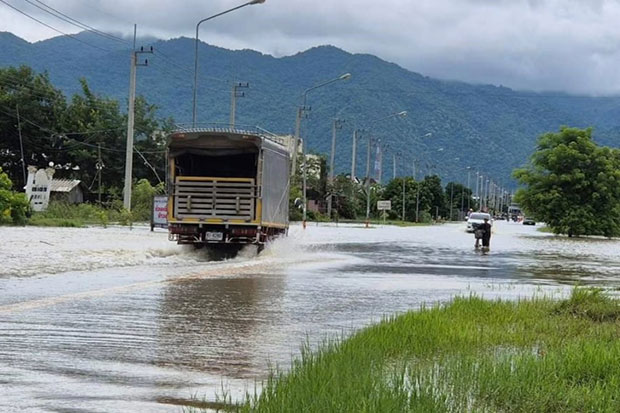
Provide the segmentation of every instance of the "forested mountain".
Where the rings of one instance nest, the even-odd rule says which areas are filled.
[[[311,91],[308,95],[309,117],[303,121],[303,133],[312,151],[329,152],[331,137],[331,121],[335,116],[347,120],[338,132],[336,172],[350,172],[352,130],[391,113],[407,110],[408,116],[402,119],[393,118],[373,124],[369,131],[389,146],[384,162],[384,181],[392,175],[392,154],[400,150],[404,157],[396,174],[412,174],[412,160],[418,159],[422,174],[432,170],[447,180],[464,181],[467,167],[480,170],[509,185],[513,185],[510,176],[512,169],[525,163],[533,151],[537,136],[544,132],[557,130],[559,126],[594,127],[595,140],[616,147],[620,133],[620,97],[586,97],[561,94],[520,92],[502,86],[476,85],[434,79],[415,73],[371,55],[349,53],[331,46],[316,47],[292,56],[277,58],[249,50],[233,51],[201,43],[199,53],[199,122],[228,123],[232,81],[249,82],[250,86],[237,103],[237,125],[257,125],[278,133],[293,133],[296,108],[305,89],[348,72],[353,75],[350,79]],[[126,101],[129,79],[130,44],[108,40],[86,32],[76,35],[82,42],[63,36],[31,44],[9,33],[0,33],[0,67],[28,65],[39,71],[47,71],[52,82],[69,96],[82,90],[78,78],[85,77],[93,92]],[[160,117],[173,117],[178,123],[187,124],[191,121],[194,45],[192,38],[166,40],[140,39],[136,45],[154,48],[155,53],[140,55],[148,60],[148,67],[138,67],[137,93],[158,106]],[[358,176],[365,174],[366,140],[361,139],[358,146]]]

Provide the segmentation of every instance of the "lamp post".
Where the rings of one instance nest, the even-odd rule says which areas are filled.
[[[197,98],[197,87],[198,65],[198,57],[199,35],[199,27],[202,23],[231,12],[250,5],[261,4],[265,2],[265,0],[252,0],[238,6],[216,14],[201,20],[196,24],[195,35],[195,54],[193,95],[192,118],[192,127],[195,128],[196,126]]]
[[[308,93],[313,90],[341,80],[346,80],[351,77],[351,73],[346,73],[338,77],[324,82],[304,90],[302,94],[302,106],[298,107],[296,122],[296,128],[294,141],[294,145],[291,169],[291,175],[294,175],[296,165],[297,149],[300,136],[301,119],[304,111],[306,111],[306,102]],[[307,214],[307,173],[306,144],[306,140],[302,140],[302,147],[303,167],[302,171],[303,211],[302,225],[304,229],[306,228]]]

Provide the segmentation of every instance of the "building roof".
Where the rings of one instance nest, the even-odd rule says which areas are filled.
[[[59,179],[52,179],[51,186],[51,192],[69,192],[81,183],[81,180]]]

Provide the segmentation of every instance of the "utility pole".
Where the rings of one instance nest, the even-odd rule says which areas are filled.
[[[236,98],[241,97],[245,97],[245,92],[238,90],[244,88],[249,88],[249,82],[233,82],[231,94],[231,102],[230,125],[230,129],[234,129],[235,125],[236,109]]]
[[[479,194],[479,186],[480,176],[479,171],[476,171],[476,197],[478,200],[478,210],[481,210],[481,206]]]
[[[351,180],[353,181],[355,180],[356,170],[356,147],[358,136],[358,129],[354,129],[353,133],[352,152],[351,173]]]
[[[21,130],[21,122],[19,112],[19,106],[17,103],[16,108],[16,113],[17,117],[19,141],[20,141],[21,160],[23,177],[23,185],[25,186],[27,182],[26,172],[25,161],[23,146],[23,142]]]
[[[452,221],[453,217],[453,200],[454,186],[454,182],[451,182],[450,184],[451,188],[450,203],[450,221]]]
[[[393,156],[393,179],[397,178],[396,177],[396,153],[394,153]]]
[[[419,197],[420,183],[416,182],[416,223],[419,222]]]
[[[335,158],[336,138],[337,130],[342,128],[342,123],[345,121],[335,118],[332,125],[332,138],[331,147],[329,177],[329,192],[327,210],[328,216],[331,221],[331,215],[332,208],[332,196],[334,176],[334,162]]]
[[[467,187],[470,191],[470,194],[467,199],[467,209],[469,213],[470,207],[471,192],[470,183],[470,177],[471,167],[467,167],[468,171],[467,180]]]
[[[370,163],[371,153],[372,139],[370,134],[368,134],[367,156],[366,169],[366,199],[366,228],[370,227],[369,226],[370,208]]]
[[[378,181],[380,185],[382,182],[383,162],[383,156],[384,148],[381,147],[380,143],[378,143],[377,146],[378,150],[379,162]],[[388,146],[384,147],[387,148],[387,147]]]
[[[302,118],[306,112],[310,109],[304,105],[298,107],[297,111],[296,120],[294,141],[294,145],[293,150],[291,164],[291,176],[295,176],[297,160],[298,156],[298,148],[300,140],[300,131]],[[302,153],[304,145],[305,146],[302,141]]]
[[[102,203],[102,174],[103,164],[101,156],[101,145],[102,144],[98,143],[98,160],[96,166],[98,177],[98,201],[100,207]]]
[[[132,176],[134,128],[135,104],[136,74],[136,70],[137,66],[147,66],[148,62],[146,59],[144,63],[137,63],[138,57],[139,54],[148,53],[153,53],[152,47],[146,52],[142,47],[138,52],[135,48],[137,25],[134,25],[134,49],[131,53],[130,80],[128,110],[127,139],[126,150],[125,180],[124,185],[124,208],[129,211],[131,210]]]

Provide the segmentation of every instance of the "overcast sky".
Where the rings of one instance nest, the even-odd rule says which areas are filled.
[[[277,56],[288,55],[319,45],[331,44],[351,52],[370,53],[414,71],[432,77],[508,86],[515,89],[564,91],[600,95],[620,94],[620,0],[291,0],[267,0],[264,4],[249,6],[201,25],[200,38],[208,43],[232,49],[248,48]],[[28,3],[45,4],[100,30],[130,35],[135,21],[140,35],[152,35],[165,39],[182,36],[193,37],[197,20],[241,4],[241,0],[3,0],[63,31],[73,33],[80,30],[45,13]],[[0,30],[10,31],[27,40],[34,41],[57,36],[55,32],[0,4]]]

